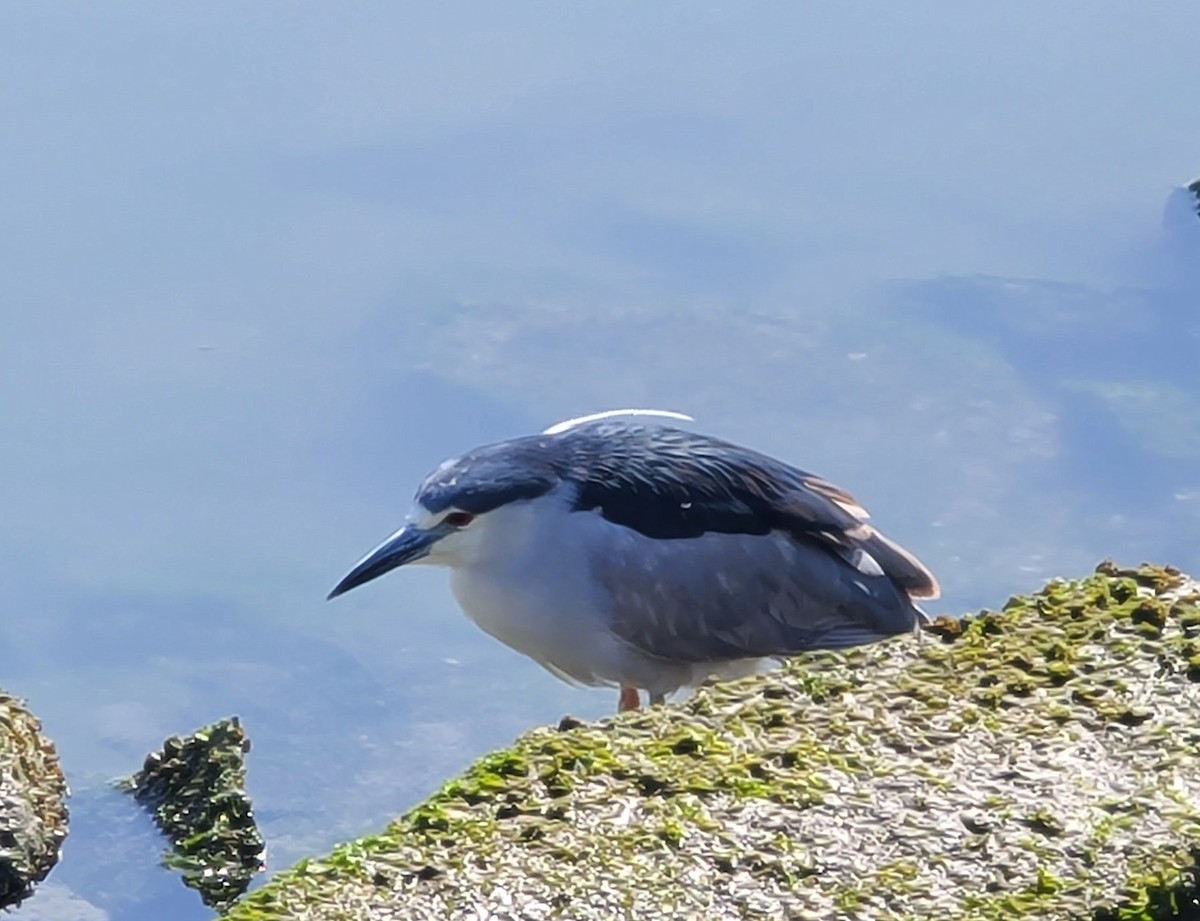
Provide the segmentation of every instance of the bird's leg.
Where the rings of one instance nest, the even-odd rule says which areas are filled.
[[[640,709],[641,705],[639,691],[634,687],[630,687],[622,686],[619,693],[618,712],[622,712],[636,710]]]

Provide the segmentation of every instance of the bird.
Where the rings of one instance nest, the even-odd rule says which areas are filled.
[[[607,410],[560,422],[542,432],[485,445],[443,462],[420,483],[404,525],[359,561],[328,595],[330,600],[408,563],[449,567],[452,593],[467,616],[489,634],[572,684],[618,688],[618,712],[640,709],[642,691],[653,706],[684,687],[751,674],[764,662],[814,650],[852,647],[919,630],[930,619],[915,601],[939,597],[939,581],[915,556],[873,528],[866,510],[851,494],[822,477],[749,448],[669,423],[692,418],[669,410]]]

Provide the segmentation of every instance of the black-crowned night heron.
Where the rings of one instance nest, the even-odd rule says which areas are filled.
[[[330,599],[402,565],[419,561],[451,568],[452,590],[463,610],[485,631],[570,682],[620,687],[619,709],[636,709],[641,688],[655,704],[680,687],[751,673],[761,660],[814,649],[856,646],[918,629],[925,616],[912,599],[937,597],[938,581],[914,556],[873,529],[866,512],[850,494],[820,477],[736,444],[654,422],[647,424],[616,418],[627,415],[688,417],[666,412],[621,410],[570,420],[537,434],[481,447],[444,462],[420,484],[408,523],[358,563],[329,595]]]

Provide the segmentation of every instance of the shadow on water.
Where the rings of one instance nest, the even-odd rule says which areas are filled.
[[[1161,239],[1139,258],[1144,284],[1107,290],[1055,281],[978,276],[911,282],[900,289],[892,305],[994,351],[1016,371],[1054,416],[1062,449],[1044,483],[1065,497],[1086,517],[1109,518],[1119,527],[1141,531],[1143,552],[1176,559],[1188,533],[1200,533],[1200,363],[1194,357],[1200,353],[1200,219],[1189,207],[1189,196],[1176,193],[1168,203]]]
[[[101,785],[74,793],[71,800],[71,831],[62,861],[50,880],[57,887],[64,887],[87,898],[86,905],[65,900],[65,894],[51,889],[28,903],[18,917],[59,921],[123,921],[127,919],[169,918],[188,921],[213,918],[213,911],[204,906],[196,892],[186,889],[178,874],[160,866],[165,844],[148,814],[137,807],[130,796],[112,787]]]

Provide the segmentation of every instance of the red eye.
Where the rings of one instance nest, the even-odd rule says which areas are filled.
[[[443,523],[455,528],[463,528],[469,525],[473,520],[475,516],[471,513],[460,511],[450,512],[443,520]]]

